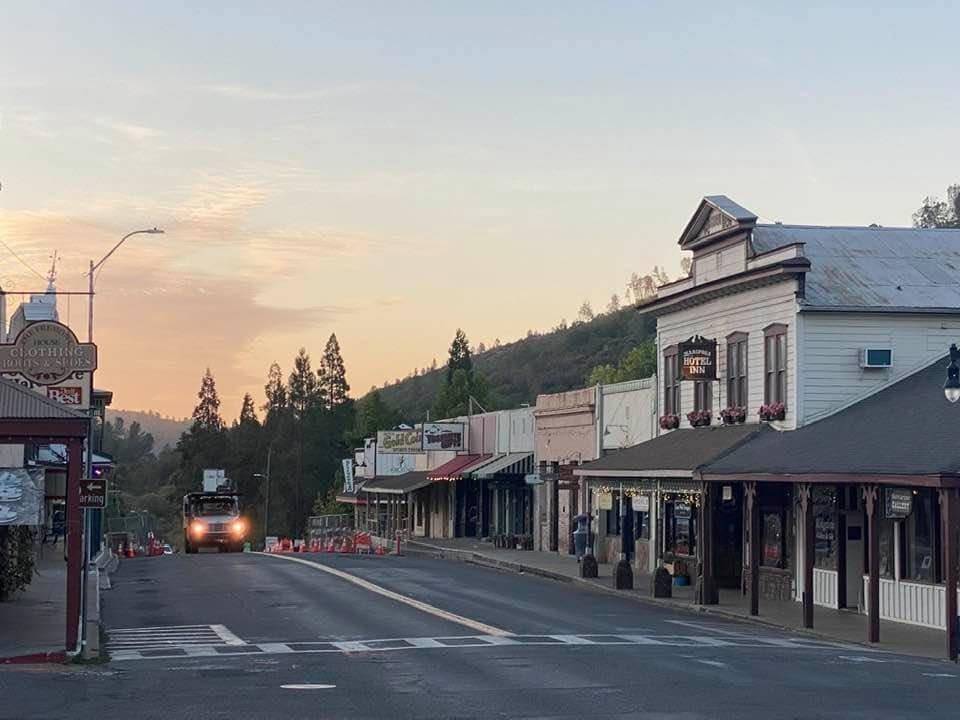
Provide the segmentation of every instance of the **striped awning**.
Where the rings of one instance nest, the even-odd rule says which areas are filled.
[[[427,478],[432,481],[447,481],[456,480],[463,476],[464,472],[477,465],[482,462],[486,462],[492,457],[488,454],[466,454],[457,456],[451,460],[428,472]]]
[[[513,475],[524,476],[534,471],[533,452],[522,452],[520,453],[508,453],[492,460],[473,472],[474,477],[486,479],[499,475]]]

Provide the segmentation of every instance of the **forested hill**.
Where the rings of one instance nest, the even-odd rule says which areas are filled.
[[[152,411],[115,410],[108,408],[106,414],[108,421],[114,421],[118,418],[122,418],[126,427],[135,422],[139,423],[143,432],[151,434],[154,440],[153,446],[154,452],[159,452],[165,446],[175,447],[182,433],[189,429],[191,422],[190,418],[178,419],[166,417]]]
[[[494,400],[489,410],[518,407],[521,403],[534,403],[538,394],[560,392],[584,386],[585,378],[596,365],[617,364],[628,351],[655,335],[655,320],[629,308],[598,316],[593,320],[543,334],[534,334],[515,342],[476,353],[473,358],[476,369],[485,377],[490,386]],[[445,375],[445,367],[441,365],[437,370],[414,376],[380,389],[381,397],[408,423],[424,420]]]

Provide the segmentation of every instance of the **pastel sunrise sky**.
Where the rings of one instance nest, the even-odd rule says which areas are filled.
[[[473,343],[511,340],[573,318],[584,298],[601,310],[632,273],[659,264],[674,276],[679,269],[678,235],[703,194],[726,193],[770,222],[905,225],[923,197],[960,180],[960,90],[956,70],[959,15],[956,3],[437,2],[10,2],[0,12],[0,239],[43,274],[55,249],[63,255],[58,288],[82,291],[84,267],[130,230],[158,225],[167,235],[134,237],[105,267],[98,280],[95,330],[101,361],[95,384],[115,390],[115,407],[188,415],[205,366],[214,370],[227,419],[235,417],[245,390],[261,402],[267,367],[276,359],[287,373],[300,345],[318,359],[329,333],[338,333],[355,395],[443,358],[456,327],[463,327]],[[0,246],[0,286],[13,293],[42,289],[43,283]],[[60,298],[61,318],[85,336],[85,300]]]

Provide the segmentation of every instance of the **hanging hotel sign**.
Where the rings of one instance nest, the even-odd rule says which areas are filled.
[[[422,429],[422,447],[423,451],[453,450],[457,451],[465,449],[464,440],[464,423],[424,423]]]
[[[885,510],[885,517],[889,519],[902,519],[908,517],[912,510],[913,493],[911,489],[895,488],[888,488],[884,490]]]
[[[351,458],[342,459],[342,467],[344,479],[343,488],[343,492],[349,494],[354,492],[354,460]]]
[[[613,506],[613,498],[612,493],[601,493],[603,492],[597,494],[597,508],[600,510],[612,510]]]
[[[695,336],[686,341],[679,343],[678,350],[681,379],[693,381],[716,380],[717,356],[717,340],[709,340],[700,336]]]
[[[94,343],[80,343],[70,328],[58,322],[42,321],[27,325],[17,336],[12,344],[0,344],[0,372],[20,374],[28,380],[39,385],[54,385],[68,379],[75,373],[89,373],[97,369],[97,349]]]
[[[421,430],[391,430],[389,431],[378,431],[377,446],[378,452],[382,454],[409,454],[422,452]]]

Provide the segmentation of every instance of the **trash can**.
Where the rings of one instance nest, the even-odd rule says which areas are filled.
[[[590,517],[586,514],[581,514],[575,517],[577,524],[577,529],[573,532],[575,554],[579,562],[586,554],[589,543],[590,534],[589,523]]]

